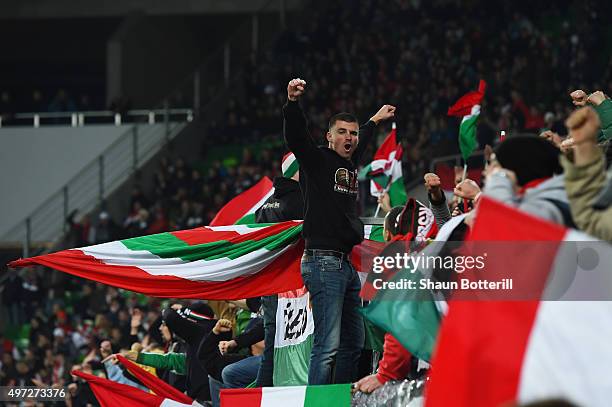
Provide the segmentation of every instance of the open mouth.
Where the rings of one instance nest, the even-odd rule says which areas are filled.
[[[352,148],[352,144],[350,143],[345,143],[344,145],[344,149],[348,154]]]

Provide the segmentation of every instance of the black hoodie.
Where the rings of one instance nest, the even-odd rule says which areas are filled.
[[[291,220],[299,220],[303,219],[304,209],[304,202],[299,183],[292,179],[281,177],[276,177],[273,184],[275,189],[273,194],[256,212],[256,223],[273,223]]]

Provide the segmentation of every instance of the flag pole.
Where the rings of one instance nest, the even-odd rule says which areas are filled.
[[[374,217],[378,217],[378,214],[381,208],[381,204],[379,203],[378,202],[377,208],[375,212]]]

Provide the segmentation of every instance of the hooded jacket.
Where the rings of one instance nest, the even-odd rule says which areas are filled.
[[[495,173],[488,180],[483,191],[483,195],[490,197],[538,217],[564,226],[573,227],[568,197],[565,189],[564,180],[564,175],[559,175],[552,177],[532,188],[528,188],[522,197],[514,193],[512,181],[501,173]]]
[[[299,220],[304,218],[304,202],[299,183],[293,179],[282,177],[276,177],[273,182],[274,190],[273,194],[256,212],[256,223],[273,223],[291,220]]]

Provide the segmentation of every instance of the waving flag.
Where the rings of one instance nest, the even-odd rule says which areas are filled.
[[[351,404],[351,384],[335,384],[333,385],[303,386],[296,386],[247,389],[222,389],[220,395],[221,407],[233,407],[237,406],[244,407],[349,407]]]
[[[211,227],[202,227],[181,231],[164,233],[105,243],[76,249],[72,249],[11,262],[10,267],[24,267],[38,264],[91,280],[152,296],[178,298],[198,298],[216,300],[239,299],[272,294],[300,288],[303,284],[300,273],[300,260],[304,244],[300,237],[302,222],[291,221],[271,225],[238,225]]]
[[[259,182],[244,192],[235,197],[222,207],[210,223],[210,226],[220,226],[238,224],[251,224],[255,223],[255,211],[273,194],[274,190],[272,181],[267,177],[263,177]]]
[[[146,387],[152,391],[156,395],[190,405],[194,402],[192,399],[156,376],[146,371],[134,363],[130,361],[118,353],[117,358],[128,371]]]
[[[116,407],[120,406],[143,407],[178,407],[201,406],[198,402],[185,403],[181,402],[155,394],[145,392],[137,388],[92,375],[79,371],[72,371],[71,373],[87,381],[98,401],[102,407]]]
[[[395,123],[393,123],[392,129],[376,153],[372,162],[361,170],[359,176],[360,180],[367,179],[371,179],[371,195],[378,198],[388,191],[391,202],[391,206],[403,205],[407,198],[403,179],[401,158],[403,151],[401,144],[397,142],[396,129]]]
[[[474,297],[466,301],[451,299],[447,317],[443,320],[432,364],[433,368],[426,396],[426,406],[478,407],[520,404],[553,398],[561,398],[578,405],[589,406],[609,406],[612,393],[610,374],[612,355],[609,349],[609,339],[612,335],[612,305],[610,301],[612,246],[579,233],[528,215],[485,197],[480,202],[474,226],[469,236],[468,245],[481,245],[495,250],[495,242],[500,249],[487,252],[486,269],[478,272],[482,278],[490,279],[500,270],[515,278],[515,286],[521,286],[520,276],[525,275],[535,295],[510,301],[493,299],[484,301]]]
[[[310,356],[313,343],[314,325],[314,320],[309,302],[309,292],[304,288],[283,293],[279,293],[276,320],[276,331],[274,345],[274,361],[273,380],[274,386],[291,386],[307,384]]]
[[[478,144],[476,136],[477,122],[480,114],[481,104],[486,88],[486,84],[484,80],[480,80],[477,91],[469,92],[463,96],[452,106],[448,110],[448,116],[453,116],[462,117],[459,133],[459,144],[462,155],[465,161],[470,156]]]

